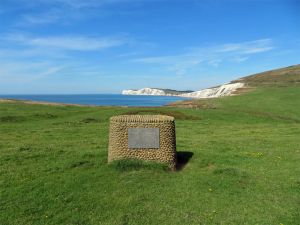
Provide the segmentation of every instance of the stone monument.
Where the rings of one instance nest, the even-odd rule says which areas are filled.
[[[174,118],[169,116],[159,115],[123,115],[110,118],[109,149],[108,154],[108,162],[111,162],[115,160],[128,159],[135,159],[149,161],[154,161],[167,164],[171,169],[175,169],[176,163],[176,148],[175,125]]]

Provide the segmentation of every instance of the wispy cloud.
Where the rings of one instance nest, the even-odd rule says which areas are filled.
[[[227,61],[239,63],[248,60],[252,55],[256,54],[270,51],[275,48],[271,39],[261,39],[252,41],[237,43],[231,43],[213,46],[207,47],[199,47],[189,48],[185,53],[174,55],[137,58],[131,61],[136,62],[150,64],[158,64],[166,66],[166,69],[175,71],[178,74],[184,74],[187,70],[200,65],[204,65],[217,66],[222,62]]]
[[[151,2],[159,2],[168,1],[166,0],[84,0],[86,1],[78,0],[32,0],[32,2],[35,2],[39,4],[60,4],[71,7],[77,8],[94,7],[98,7],[106,5],[126,4],[144,3]],[[27,0],[22,0],[25,1]]]
[[[7,82],[7,81],[11,82],[24,83],[29,83],[32,81],[45,78],[52,75],[57,74],[62,71],[65,67],[66,66],[58,65],[53,64],[55,63],[45,62],[28,62],[16,61],[14,62],[0,62],[0,80],[3,82]]]
[[[11,33],[0,36],[0,82],[9,82],[26,83],[37,80],[46,79],[47,77],[60,76],[80,76],[91,69],[91,66],[96,65],[97,67],[92,69],[95,73],[100,71],[100,63],[91,56],[95,55],[99,56],[102,50],[116,47],[130,43],[131,40],[125,36],[121,37],[97,37],[75,35],[61,36],[36,36],[23,33]]]
[[[5,36],[1,38],[2,40],[14,42],[18,44],[26,46],[39,47],[43,47],[47,48],[47,47],[59,49],[64,50],[89,51],[94,51],[120,46],[125,44],[129,41],[125,38],[100,37],[72,36],[61,36],[39,37],[33,37],[17,33],[15,34],[10,34]]]
[[[273,49],[274,47],[271,39],[262,39],[253,41],[246,42],[229,44],[225,44],[222,46],[220,46],[220,52],[236,52],[240,54],[253,54],[263,52],[265,52]]]
[[[20,8],[30,9],[30,13],[28,12],[24,14],[20,15],[20,20],[15,24],[18,26],[25,26],[40,25],[54,23],[68,24],[68,21],[74,21],[88,17],[110,15],[116,13],[121,13],[118,11],[126,9],[114,8],[113,7],[121,5],[127,8],[134,7],[143,3],[151,2],[156,1],[166,1],[164,0],[30,0],[32,1],[24,0],[11,0]],[[93,13],[96,9],[98,13]],[[37,9],[37,13],[35,9]]]
[[[78,0],[35,0],[29,1],[25,0],[21,0],[22,3],[32,6],[38,6],[42,5],[51,6],[55,6],[57,5],[61,7],[66,7],[79,9],[80,8],[90,8],[99,7],[107,5],[123,4],[128,3],[147,2],[151,1],[149,0],[84,0],[86,1]],[[20,2],[20,0],[17,1]]]
[[[50,24],[55,22],[61,19],[63,12],[59,10],[55,9],[51,9],[51,10],[44,12],[33,14],[28,14],[22,15],[20,20],[18,23],[18,25],[24,26],[33,25]]]

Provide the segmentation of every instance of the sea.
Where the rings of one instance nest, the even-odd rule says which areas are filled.
[[[163,106],[176,101],[185,100],[186,98],[171,96],[155,96],[133,95],[109,94],[74,94],[70,95],[0,95],[0,98],[5,99],[27,100],[36,101],[56,103],[75,104],[86,105],[109,106],[139,106],[150,107]]]

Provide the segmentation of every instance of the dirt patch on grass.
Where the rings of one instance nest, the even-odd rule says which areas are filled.
[[[73,106],[90,107],[99,107],[95,105],[83,105],[77,104],[65,103],[49,102],[39,101],[25,100],[7,99],[0,99],[0,103],[20,103],[34,105],[41,105],[58,106]]]
[[[121,114],[122,115],[165,115],[174,117],[175,119],[182,120],[199,120],[202,118],[198,116],[188,115],[182,112],[176,111],[169,111],[155,110],[151,110],[143,109],[141,110],[135,110],[126,112]]]
[[[6,99],[0,99],[0,103],[14,102],[16,102],[14,100]]]
[[[212,101],[204,100],[195,99],[193,100],[178,101],[176,102],[170,103],[166,106],[171,107],[185,108],[200,109],[215,109],[217,108],[216,105],[211,102]]]
[[[247,93],[252,91],[256,89],[255,87],[242,87],[244,88],[239,88],[235,90],[232,94],[233,95],[239,95]]]

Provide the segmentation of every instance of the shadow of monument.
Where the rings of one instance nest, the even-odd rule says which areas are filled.
[[[193,152],[185,151],[181,151],[177,152],[177,159],[176,170],[179,171],[183,169],[187,164],[194,154]]]

